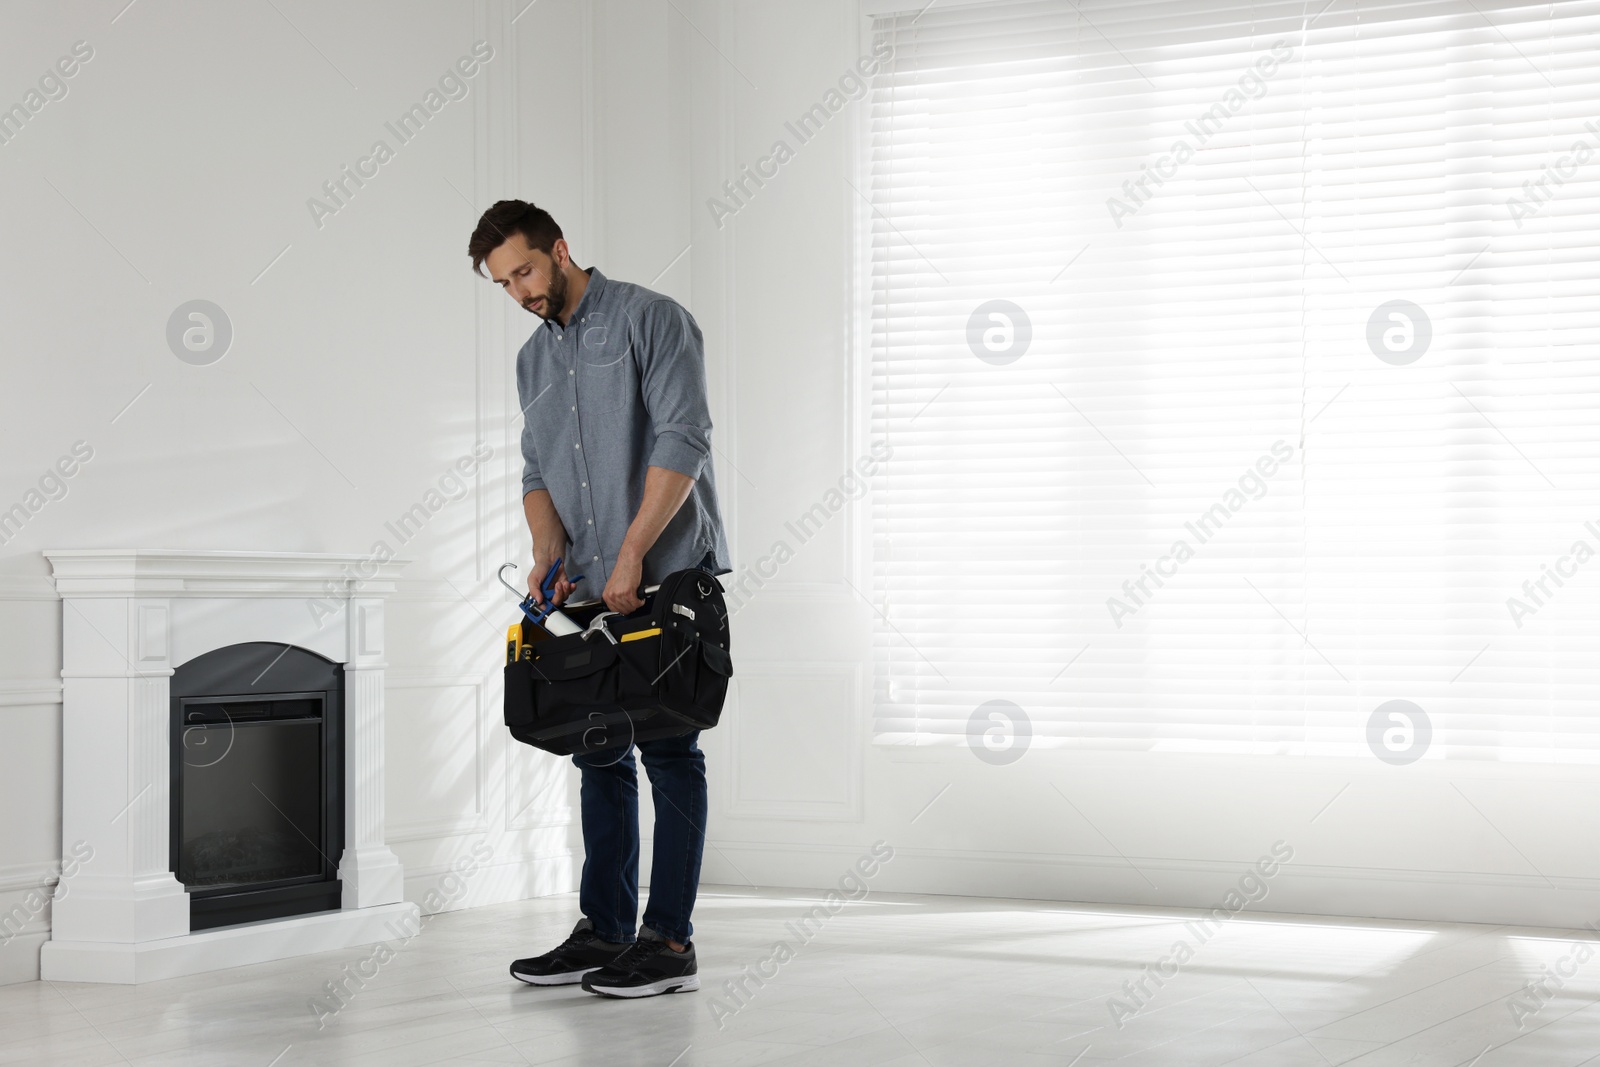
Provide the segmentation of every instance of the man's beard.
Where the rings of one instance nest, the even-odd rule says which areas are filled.
[[[548,320],[560,314],[565,305],[568,294],[568,281],[562,269],[556,266],[552,275],[543,303],[544,311],[529,309],[544,320]]]

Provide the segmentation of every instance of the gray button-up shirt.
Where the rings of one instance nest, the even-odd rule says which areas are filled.
[[[583,576],[571,598],[600,598],[626,534],[642,503],[647,466],[658,466],[696,478],[690,494],[643,559],[642,584],[656,585],[669,573],[699,564],[710,552],[715,575],[732,570],[709,457],[711,432],[701,331],[690,314],[675,300],[637,285],[607,279],[598,268],[588,268],[589,283],[567,326],[555,319],[543,320],[518,353],[516,375],[524,425],[520,443],[524,459],[523,492],[546,488],[570,538],[565,574]]]

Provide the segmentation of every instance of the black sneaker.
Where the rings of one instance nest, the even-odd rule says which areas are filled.
[[[657,933],[647,927],[641,929],[638,940],[600,969],[590,972],[582,978],[582,988],[602,996],[628,998],[644,997],[667,993],[697,990],[699,986],[693,941],[687,943],[683,953],[673,951]]]
[[[612,961],[631,945],[601,941],[596,935],[591,921],[585,917],[577,923],[569,937],[555,949],[536,957],[516,960],[510,967],[510,975],[522,981],[536,985],[558,985],[578,983],[589,973]]]

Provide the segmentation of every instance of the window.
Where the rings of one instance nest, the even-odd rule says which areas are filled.
[[[1592,762],[1600,758],[1600,300],[1600,64],[1600,4],[1467,1],[1211,4],[1086,0],[1076,3],[997,1],[887,14],[874,22],[875,43],[894,47],[869,99],[872,430],[893,448],[874,490],[875,737],[884,744],[979,743],[973,731],[1026,730],[1034,746],[1136,748],[1173,751]]]

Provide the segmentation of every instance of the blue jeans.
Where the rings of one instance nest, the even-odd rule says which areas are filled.
[[[687,944],[694,930],[690,918],[698,890],[706,824],[708,795],[704,756],[697,744],[698,730],[684,735],[636,743],[650,780],[655,816],[649,901],[643,917],[643,924],[668,940]],[[610,942],[633,942],[638,906],[639,825],[637,772],[631,743],[626,749],[615,748],[571,757],[581,772],[581,814],[585,852],[580,885],[580,911],[593,923],[597,937]],[[709,553],[700,566],[709,571],[714,567]]]
[[[687,944],[694,930],[690,919],[699,883],[707,807],[705,759],[696,742],[699,731],[680,736],[637,743],[650,780],[655,816],[649,901],[643,917],[644,925],[669,940]],[[639,825],[636,768],[631,744],[619,759],[618,748],[571,757],[581,770],[581,812],[585,852],[580,885],[580,910],[592,922],[600,939],[613,942],[634,941],[638,901]]]

